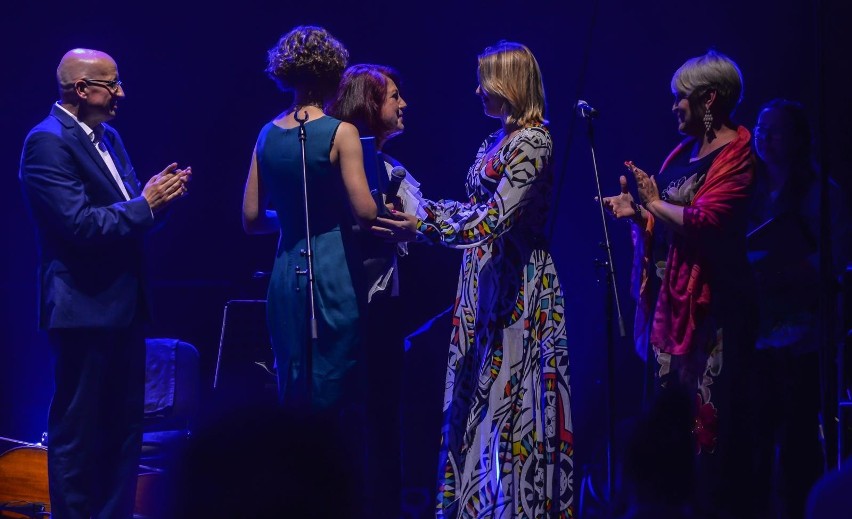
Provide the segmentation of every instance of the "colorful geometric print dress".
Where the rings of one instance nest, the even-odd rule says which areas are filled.
[[[445,391],[437,505],[437,518],[574,518],[573,439],[563,293],[544,233],[552,183],[551,162],[552,144],[550,133],[543,125],[522,129],[493,154],[487,151],[504,136],[502,130],[490,135],[482,144],[467,179],[468,202],[426,201],[427,216],[419,227],[425,240],[464,250],[453,319]]]
[[[312,410],[337,412],[347,409],[356,409],[363,401],[364,368],[362,356],[364,307],[366,300],[361,256],[353,235],[351,212],[339,168],[330,162],[330,152],[340,120],[327,116],[306,122],[306,158],[310,225],[312,238],[315,307],[318,326],[318,340],[312,344],[311,405]],[[280,238],[268,289],[267,318],[277,368],[279,397],[283,405],[304,405],[303,369],[307,342],[310,338],[308,326],[309,319],[307,276],[296,274],[296,269],[306,269],[306,260],[302,251],[306,249],[301,150],[298,136],[299,128],[285,129],[270,122],[261,130],[257,143],[257,160],[259,176],[280,221]]]

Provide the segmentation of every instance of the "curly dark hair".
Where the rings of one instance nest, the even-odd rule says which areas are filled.
[[[266,71],[270,78],[274,80],[282,90],[287,91],[305,87],[317,99],[327,99],[335,93],[343,71],[348,64],[349,51],[323,27],[304,25],[296,27],[281,37],[276,45],[268,51],[268,63]]]

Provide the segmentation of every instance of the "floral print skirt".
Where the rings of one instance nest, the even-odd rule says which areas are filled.
[[[711,453],[715,450],[718,440],[718,399],[714,398],[714,383],[721,375],[723,363],[722,332],[720,328],[715,337],[715,344],[706,349],[696,349],[684,355],[673,355],[653,347],[657,364],[656,377],[659,388],[664,389],[675,384],[695,391],[695,419],[692,430],[695,440],[696,453],[700,455],[704,452]]]

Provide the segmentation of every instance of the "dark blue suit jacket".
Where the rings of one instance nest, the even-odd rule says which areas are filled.
[[[141,194],[141,186],[117,132],[106,124],[103,138],[131,198],[125,199],[94,144],[77,122],[57,106],[53,106],[49,116],[32,129],[26,138],[20,163],[20,178],[24,195],[37,229],[39,249],[39,326],[44,329],[81,328],[111,328],[128,326],[138,316],[147,317],[144,275],[144,235],[155,224],[150,208]]]

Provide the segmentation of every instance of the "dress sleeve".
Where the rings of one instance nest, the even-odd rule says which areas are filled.
[[[552,152],[552,141],[549,133],[543,126],[525,129],[500,151],[498,157],[487,164],[480,180],[483,183],[492,182],[498,184],[490,196],[486,189],[478,188],[469,179],[470,200],[466,202],[443,200],[436,201],[424,200],[425,217],[418,220],[418,228],[422,240],[460,249],[475,247],[493,240],[511,228],[520,217],[529,199],[526,195],[535,183],[541,173],[549,164]],[[475,165],[484,158],[488,146],[486,141],[480,148]],[[473,167],[470,176],[480,174]]]

